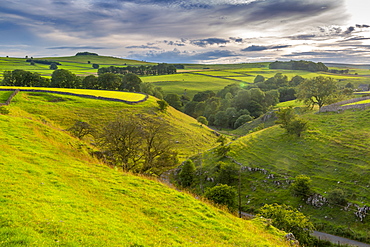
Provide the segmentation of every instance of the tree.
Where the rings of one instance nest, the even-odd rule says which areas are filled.
[[[174,93],[171,93],[167,94],[164,98],[170,106],[171,106],[178,110],[181,110],[182,106],[182,104],[181,99],[179,95]]]
[[[80,139],[87,135],[92,134],[95,132],[91,125],[86,122],[80,121],[76,121],[74,125],[70,128],[66,130],[70,132],[74,135],[74,136]]]
[[[121,76],[113,73],[103,73],[105,74],[100,74],[98,77],[98,84],[100,89],[112,90],[116,90],[120,87],[122,83],[122,79]]]
[[[167,109],[169,105],[165,100],[158,100],[157,102],[159,106],[160,111],[165,112]]]
[[[181,168],[181,170],[178,175],[178,179],[179,183],[182,187],[190,187],[193,183],[195,176],[195,171],[196,169],[194,164],[192,160],[186,160],[183,164]]]
[[[302,175],[298,175],[295,179],[293,183],[291,185],[294,195],[304,198],[306,198],[310,196],[313,193],[311,184],[312,182],[312,181],[308,176]]]
[[[91,66],[95,69],[99,69],[99,64],[95,64],[95,63]],[[90,62],[90,61],[89,60],[89,62]]]
[[[57,69],[52,73],[50,86],[52,87],[61,88],[76,88],[80,87],[80,78],[74,74],[67,70],[63,69]]]
[[[324,105],[334,103],[338,97],[338,89],[337,82],[334,78],[328,77],[319,76],[311,79],[307,79],[301,83],[298,87],[297,99],[303,102],[312,108],[317,104],[320,108]]]
[[[128,73],[122,77],[122,83],[120,87],[121,90],[127,90],[130,92],[140,92],[141,90],[141,84],[142,82],[140,78],[135,74],[131,73]]]
[[[202,125],[203,124],[204,125],[208,125],[208,120],[203,116],[199,116],[197,119],[198,122]]]
[[[308,126],[308,122],[302,119],[298,119],[292,107],[290,107],[283,109],[278,109],[280,110],[276,112],[278,119],[275,123],[280,124],[282,128],[284,128],[287,132],[287,133],[292,135],[296,135],[300,137],[303,131],[307,130]]]
[[[208,199],[218,204],[225,205],[231,210],[236,208],[236,204],[235,199],[237,194],[235,189],[231,186],[225,184],[221,184],[210,188],[208,188],[205,193],[204,196]]]
[[[147,118],[142,116],[137,120],[132,117],[119,117],[114,121],[107,124],[104,128],[98,139],[99,146],[103,149],[104,153],[110,154],[109,158],[111,162],[122,167],[123,171],[129,171],[158,176],[165,171],[173,167],[177,164],[177,153],[172,149],[173,145],[169,131],[169,127],[160,119]]]
[[[243,124],[252,120],[253,118],[249,115],[242,115],[235,121],[234,125],[234,129],[236,129],[243,125]]]
[[[347,204],[346,195],[342,189],[333,189],[333,190],[329,192],[327,198],[330,204],[338,205],[343,206]]]
[[[82,88],[87,89],[99,89],[99,85],[98,78],[96,76],[92,75],[87,75],[89,76],[84,77],[82,81]]]
[[[264,82],[265,80],[264,76],[260,75],[257,75],[254,80],[254,83]]]
[[[58,67],[56,63],[51,63],[49,68],[52,70],[54,70],[58,69]]]
[[[308,247],[313,240],[310,234],[314,229],[312,222],[311,223],[308,217],[307,217],[296,209],[295,209],[290,206],[284,205],[280,205],[276,204],[267,204],[260,208],[257,216],[261,216],[267,219],[271,219],[271,224],[279,229],[289,233],[293,233],[295,237],[300,243],[300,244],[304,246],[307,245]]]

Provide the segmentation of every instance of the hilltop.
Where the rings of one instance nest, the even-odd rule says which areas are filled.
[[[191,195],[179,192],[156,181],[126,173],[110,168],[89,155],[91,148],[88,144],[70,136],[64,129],[76,119],[88,119],[95,124],[113,117],[115,113],[125,109],[137,113],[147,108],[155,112],[153,99],[135,106],[120,103],[53,94],[20,92],[14,99],[12,104],[6,107],[10,114],[0,115],[0,163],[1,169],[0,244],[6,246],[167,246],[213,246],[222,244],[222,246],[289,246],[283,239],[283,233],[271,228],[267,230],[263,223],[257,220],[245,221],[201,201],[194,199]],[[173,118],[174,128],[182,135],[187,135],[180,140],[188,140],[192,146],[198,144],[204,148],[209,145],[205,139],[210,131],[203,127],[198,137],[194,130],[201,127],[187,122],[186,117],[181,116],[181,124],[176,122],[179,114],[171,109],[167,116],[162,116],[169,121]],[[194,133],[197,140],[190,141]]]

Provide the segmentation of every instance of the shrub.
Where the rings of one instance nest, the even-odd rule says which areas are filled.
[[[344,205],[347,203],[346,196],[343,190],[339,189],[334,189],[328,193],[328,197],[327,198],[330,204],[334,204],[343,206]]]
[[[159,109],[163,112],[165,112],[167,109],[169,105],[165,100],[158,100],[157,102],[159,106]]]
[[[202,116],[199,116],[197,119],[197,120],[200,124],[207,125],[208,125],[208,119],[207,121],[206,117]]]
[[[293,192],[296,196],[299,196],[305,198],[309,197],[312,193],[312,189],[311,184],[312,180],[307,176],[303,175],[300,175],[296,177],[294,182],[291,184]]]
[[[208,188],[204,195],[207,199],[211,200],[216,203],[221,205],[225,205],[230,209],[234,209],[236,208],[236,204],[235,199],[237,194],[235,189],[232,187],[228,185],[222,184],[209,188]]]
[[[193,183],[195,175],[195,171],[196,169],[194,164],[191,159],[184,162],[184,163],[179,174],[178,173],[178,178],[179,184],[183,187],[190,187]]]

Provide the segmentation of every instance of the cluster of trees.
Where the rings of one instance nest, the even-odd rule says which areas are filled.
[[[302,61],[292,61],[286,62],[278,61],[271,63],[270,62],[269,68],[272,69],[277,69],[296,70],[304,70],[313,72],[322,71],[328,71],[328,67],[326,66],[322,63],[321,62],[315,63],[314,62],[301,60]]]
[[[40,74],[18,69],[13,71],[5,71],[3,75],[3,79],[0,85],[9,86],[40,87],[69,88],[96,89],[109,90],[117,90],[133,92],[141,92],[156,96],[158,98],[163,99],[163,94],[162,89],[158,87],[154,87],[151,83],[143,83],[137,75],[130,73],[124,75],[109,73],[105,73],[98,76],[91,75],[84,77],[78,76],[68,70],[62,69],[56,69],[52,74],[50,79],[42,77]]]
[[[91,55],[98,56],[98,54],[97,53],[87,52],[79,52],[74,55],[76,56],[80,56]]]
[[[9,71],[4,71],[3,75],[3,79],[1,83],[1,85],[6,86],[14,86],[35,87],[49,87],[50,85],[50,79],[41,76],[39,73],[16,69],[17,70]]]
[[[349,69],[340,70],[334,69],[330,69],[332,70],[328,70],[328,72],[338,74],[349,74]]]
[[[177,71],[176,67],[173,65],[168,64],[164,63],[160,63],[162,64],[145,66],[144,65],[138,66],[134,66],[118,67],[114,66],[99,68],[98,70],[98,74],[110,73],[119,74],[123,74],[131,73],[139,75],[158,75],[175,74]]]
[[[272,77],[267,79],[260,75],[256,76],[253,84],[243,87],[238,84],[231,84],[216,93],[210,90],[199,92],[194,95],[192,99],[183,94],[182,96],[173,93],[167,94],[164,98],[171,106],[197,119],[202,117],[202,124],[207,123],[214,126],[225,128],[238,128],[243,124],[265,113],[270,107],[275,105],[279,102],[296,99],[296,87],[305,79],[300,76],[296,76],[289,80],[288,77],[280,73],[278,73]]]
[[[280,110],[276,112],[278,119],[276,123],[280,124],[281,127],[285,129],[287,133],[291,135],[295,135],[299,138],[301,136],[302,132],[306,130],[308,126],[308,122],[304,120],[297,117],[297,115],[292,107],[290,107],[283,109],[278,109]]]
[[[29,62],[34,64],[35,63],[43,64],[48,65],[54,64],[59,65],[63,65],[60,63],[55,61],[45,60],[31,59],[33,58],[29,59],[27,59],[26,62]]]

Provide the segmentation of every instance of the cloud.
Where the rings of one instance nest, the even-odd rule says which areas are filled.
[[[146,45],[143,45],[139,46],[126,46],[126,48],[131,49],[161,49],[158,47],[150,46]]]
[[[208,45],[212,45],[216,44],[218,45],[222,44],[226,44],[230,42],[230,40],[223,39],[219,38],[208,38],[206,39],[197,40],[193,40],[192,39],[191,44],[202,47],[206,47]]]
[[[291,47],[291,45],[287,45],[271,46],[263,46],[254,45],[250,46],[241,50],[241,51],[248,52],[264,51],[267,50],[280,49],[284,48]]]
[[[85,49],[90,50],[103,49],[107,49],[108,48],[104,47],[88,46],[61,46],[57,47],[49,47],[45,49],[58,50],[66,50],[64,49],[71,50],[78,50]]]
[[[344,30],[344,34],[347,35],[352,33],[355,29],[355,27],[351,26],[350,27],[349,26],[345,32]]]

